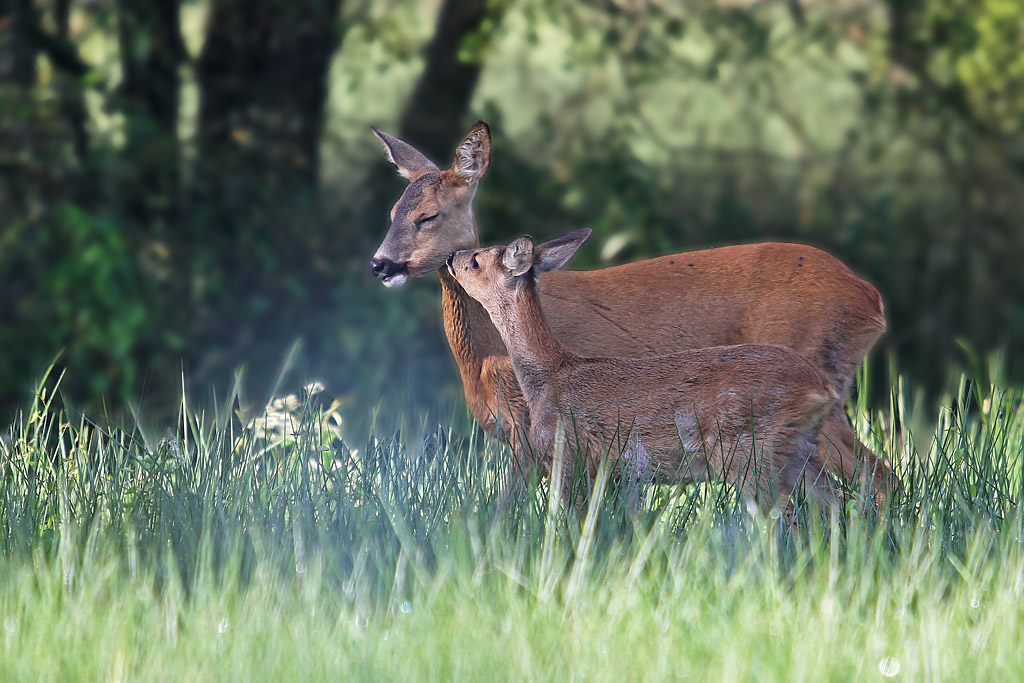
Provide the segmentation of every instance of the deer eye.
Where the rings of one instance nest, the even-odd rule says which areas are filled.
[[[475,256],[471,258],[470,265],[471,269],[475,270],[479,270],[479,265]]]
[[[416,222],[416,226],[420,227],[437,219],[439,214],[435,213],[435,214],[428,215],[420,217]]]

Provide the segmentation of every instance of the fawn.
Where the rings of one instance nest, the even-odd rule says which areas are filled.
[[[529,415],[528,442],[535,463],[548,468],[560,424],[573,431],[567,435],[567,463],[584,462],[592,479],[605,453],[621,468],[628,467],[638,477],[659,482],[699,482],[716,476],[737,485],[742,494],[766,510],[801,485],[826,507],[833,502],[818,447],[821,425],[838,397],[827,376],[793,350],[777,345],[746,344],[705,348],[646,358],[582,357],[567,350],[547,325],[538,292],[539,275],[561,267],[591,233],[587,228],[536,246],[530,237],[521,237],[509,245],[459,251],[447,259],[447,271],[463,289],[486,309],[506,345]]]

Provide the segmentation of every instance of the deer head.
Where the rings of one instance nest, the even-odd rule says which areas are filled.
[[[528,236],[520,237],[507,246],[463,250],[452,254],[447,261],[448,271],[470,295],[490,311],[500,309],[502,305],[514,300],[516,294],[524,284],[533,283],[540,274],[560,268],[578,249],[592,232],[589,228],[583,228],[556,239],[535,246],[532,238]]]
[[[489,166],[491,143],[490,131],[486,123],[478,121],[457,147],[452,167],[443,171],[412,146],[372,127],[373,132],[382,142],[387,158],[410,183],[391,211],[391,223],[387,235],[371,261],[371,270],[387,287],[399,287],[410,279],[442,268],[448,255],[455,251],[471,248],[479,244],[477,229],[472,210],[472,202],[479,182]]]

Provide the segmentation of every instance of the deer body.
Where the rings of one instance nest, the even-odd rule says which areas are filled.
[[[817,453],[820,426],[837,397],[826,375],[791,349],[775,345],[750,344],[704,348],[655,357],[630,358],[581,356],[568,350],[546,322],[536,281],[531,241],[527,257],[522,256],[523,239],[508,247],[458,252],[450,261],[450,275],[486,308],[505,344],[529,414],[529,446],[522,449],[548,468],[559,424],[567,425],[567,444],[572,455],[582,458],[593,477],[604,453],[641,477],[658,481],[689,483],[719,476],[741,484],[743,490],[766,509],[778,494],[787,495],[802,481],[825,502],[829,498],[821,476],[823,464]],[[590,231],[578,231],[567,244],[558,240],[537,247],[537,269],[558,267]]]
[[[824,373],[841,398],[848,394],[856,368],[886,327],[882,300],[876,289],[835,258],[819,249],[798,244],[760,243],[677,254],[591,271],[554,271],[539,281],[539,296],[552,333],[570,352],[585,356],[640,358],[705,347],[754,343],[786,346],[803,356]],[[459,146],[452,169],[443,171],[405,143],[377,131],[389,157],[412,183],[392,210],[392,225],[373,262],[374,272],[389,286],[397,286],[412,278],[438,270],[441,279],[444,328],[459,369],[470,410],[486,431],[514,436],[516,419],[530,421],[506,345],[481,304],[473,300],[442,266],[449,253],[479,246],[478,228],[471,209],[476,186],[489,164],[490,138],[485,124],[479,123]],[[849,483],[865,473],[879,491],[888,475],[888,467],[857,442],[839,401],[825,420],[821,450],[831,469]]]

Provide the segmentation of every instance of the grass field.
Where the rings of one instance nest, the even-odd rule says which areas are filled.
[[[480,435],[460,412],[436,430],[412,423],[398,434],[354,447],[341,441],[337,408],[312,399],[283,400],[251,425],[183,406],[177,426],[155,436],[138,427],[115,429],[64,414],[45,383],[0,445],[0,680],[649,680],[870,680],[874,679],[1019,680],[1024,676],[1022,604],[1024,569],[1021,502],[1024,410],[1018,394],[963,379],[937,412],[913,405],[896,380],[889,410],[869,412],[863,404],[850,406],[862,438],[894,461],[903,485],[882,515],[864,508],[854,490],[842,516],[819,524],[812,514],[795,534],[776,519],[750,515],[724,487],[661,488],[650,492],[640,510],[628,513],[613,484],[581,515],[552,503],[544,482],[499,506],[496,473],[507,453]]]

